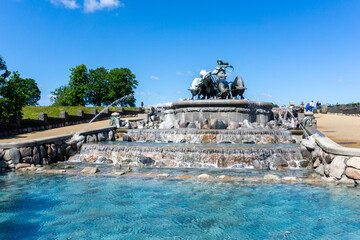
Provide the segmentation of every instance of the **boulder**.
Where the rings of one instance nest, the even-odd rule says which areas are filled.
[[[124,142],[131,142],[134,140],[128,135],[124,135],[122,138]]]
[[[44,146],[42,144],[39,148],[40,159],[41,158],[45,158],[46,156],[46,150]]]
[[[321,164],[314,170],[321,175],[324,175],[325,173],[325,168],[323,164]]]
[[[345,170],[346,165],[345,162],[345,157],[340,156],[336,156],[332,162],[331,161],[330,167],[329,176],[337,179],[341,179],[341,177],[343,174]]]
[[[94,174],[100,171],[99,170],[97,167],[88,167],[84,168],[81,172],[81,173],[86,174]]]
[[[353,157],[349,159],[346,163],[346,164],[348,167],[352,167],[358,169],[360,169],[360,157]]]
[[[157,174],[156,177],[162,177],[166,178],[170,176],[169,174],[165,173],[161,174]]]
[[[5,151],[2,149],[0,149],[0,161],[2,159],[5,154]]]
[[[187,128],[190,129],[195,129],[196,128],[196,124],[195,123],[192,123],[188,124]]]
[[[26,168],[32,166],[28,163],[18,163],[17,165],[16,163],[15,169]]]
[[[15,148],[12,148],[12,150],[11,148],[9,152],[10,156],[10,160],[12,160],[14,164],[15,164],[19,163],[21,159],[21,155],[19,149]]]
[[[314,163],[313,162],[313,167],[316,168],[319,166],[320,166],[321,163],[319,159],[316,159]]]
[[[227,127],[223,121],[218,119],[217,121],[216,119],[215,126],[214,128],[217,129],[226,129],[226,127]]]
[[[311,151],[315,150],[316,144],[315,139],[313,137],[309,137],[309,139],[303,139],[301,143],[304,146],[310,151]]]
[[[103,133],[98,133],[97,137],[99,142],[105,141],[106,139],[106,138]]]
[[[95,161],[99,158],[98,157],[97,155],[90,155],[86,157],[86,161],[89,162],[94,163],[92,162],[97,162]]]
[[[22,157],[32,156],[33,150],[31,147],[23,147],[19,149],[21,156]]]
[[[113,141],[114,139],[114,135],[113,131],[109,131],[108,134],[108,139],[106,140],[110,141]]]
[[[6,161],[10,161],[11,159],[10,154],[10,150],[4,150],[3,160]]]
[[[360,180],[360,170],[350,167],[347,167],[345,171],[346,176],[349,178],[356,180]]]
[[[223,180],[228,181],[232,180],[232,177],[225,175],[221,175],[216,178]]]
[[[148,157],[144,157],[142,158],[138,161],[147,166],[152,165],[155,163],[155,160],[151,159],[153,158]]]
[[[264,180],[275,181],[279,181],[281,178],[279,176],[272,174],[267,174],[264,176]]]
[[[33,157],[29,156],[25,157],[23,157],[21,161],[24,163],[33,163]]]
[[[238,128],[239,128],[239,123],[238,122],[230,121],[227,128],[229,130],[234,130]]]
[[[187,126],[191,123],[187,121],[179,125],[179,128],[187,128]]]
[[[33,158],[34,165],[35,164],[41,164],[41,160],[39,152],[36,146],[35,148],[34,146],[33,150],[33,154],[32,152]]]
[[[311,153],[306,147],[302,146],[301,145],[300,149],[303,160],[304,159],[310,160],[312,156],[311,157]]]
[[[273,168],[282,167],[288,167],[288,162],[285,160],[280,156],[275,156],[273,160]]]
[[[214,179],[214,177],[207,174],[201,174],[196,177],[198,179],[205,180]]]
[[[330,154],[325,154],[325,161],[328,165],[329,164],[333,161],[334,157],[334,155]]]
[[[305,161],[307,160],[303,161],[300,161],[299,163],[299,167],[304,168],[308,167],[309,165],[309,161]]]
[[[297,178],[295,177],[283,177],[282,179],[283,181],[292,182],[297,182]]]

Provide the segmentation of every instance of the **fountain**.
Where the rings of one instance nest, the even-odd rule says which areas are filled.
[[[227,83],[226,78],[226,68],[233,67],[219,60],[214,72],[200,71],[200,78],[195,78],[190,90],[192,95],[191,99],[151,107],[146,119],[142,123],[138,123],[136,128],[130,129],[120,135],[120,142],[113,142],[94,144],[83,144],[80,155],[94,155],[109,159],[114,163],[128,164],[140,167],[144,166],[144,161],[153,167],[179,168],[246,168],[269,169],[282,169],[306,167],[308,163],[302,159],[299,145],[291,133],[284,128],[284,124],[294,128],[295,122],[293,117],[288,124],[286,117],[278,116],[279,121],[275,121],[271,103],[265,102],[251,101],[242,97],[246,89],[243,79],[237,76],[233,82]],[[198,95],[198,99],[194,99],[194,95]],[[283,126],[278,126],[280,121]],[[232,87],[231,92],[228,86]],[[237,98],[238,94],[242,98]]]

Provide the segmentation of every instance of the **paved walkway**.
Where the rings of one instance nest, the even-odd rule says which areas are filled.
[[[64,127],[41,131],[37,131],[29,133],[17,135],[16,136],[5,139],[0,139],[0,143],[6,143],[22,141],[35,139],[53,136],[64,134],[73,133],[71,132],[81,131],[83,127],[87,125],[87,123],[82,124],[74,125]],[[104,121],[99,121],[91,123],[85,130],[89,130],[104,127],[108,127],[109,125],[109,120],[102,120]],[[130,120],[135,119],[139,119],[135,117],[131,118],[126,118]]]
[[[325,135],[337,143],[345,147],[360,148],[360,117],[342,115],[328,114],[315,114],[317,122],[317,129]]]

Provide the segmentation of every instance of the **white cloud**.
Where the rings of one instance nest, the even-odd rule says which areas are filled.
[[[84,0],[84,11],[87,12],[94,12],[98,10],[109,9],[109,10],[112,9],[125,6],[125,5],[118,0]]]
[[[156,76],[151,76],[150,78],[154,80],[160,80],[160,78]]]
[[[50,0],[51,3],[55,5],[60,5],[66,8],[71,9],[76,9],[81,7],[77,2],[77,0]]]
[[[51,3],[57,6],[62,6],[66,8],[71,9],[83,8],[85,13],[91,13],[100,10],[108,9],[109,10],[124,6],[124,4],[118,0],[82,0],[84,1],[78,0],[49,0]],[[82,2],[84,3],[79,3]]]
[[[179,71],[175,73],[178,75],[182,75],[183,73]]]

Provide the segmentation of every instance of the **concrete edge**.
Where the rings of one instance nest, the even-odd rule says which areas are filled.
[[[73,136],[70,132],[69,134],[65,134],[48,137],[30,140],[10,143],[0,143],[0,148],[3,149],[17,148],[24,147],[40,145],[64,140],[69,139]],[[87,131],[81,132],[80,135],[88,135],[112,130],[116,130],[116,127],[110,126],[111,127],[106,127],[94,129]]]
[[[351,156],[360,157],[360,148],[354,148],[344,147],[336,143],[332,140],[316,129],[307,127],[306,129],[309,134],[314,137],[315,140],[318,145],[325,151],[332,154],[338,155]]]

